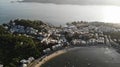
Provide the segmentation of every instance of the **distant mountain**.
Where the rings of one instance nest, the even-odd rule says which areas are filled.
[[[105,26],[109,27],[120,28],[120,24],[114,23],[108,23],[96,21],[92,22],[80,21],[75,22],[77,21],[75,21],[68,24],[78,25],[76,26],[80,25],[89,26],[89,25],[98,26]]]

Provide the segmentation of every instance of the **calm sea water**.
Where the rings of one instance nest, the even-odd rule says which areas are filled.
[[[50,60],[41,66],[42,67],[120,67],[120,54],[115,51],[114,49],[109,48],[105,47],[107,48],[101,47],[102,48],[98,47],[94,48],[96,47],[78,47],[76,48],[75,48],[71,50],[66,53],[60,55]]]
[[[95,5],[90,6],[90,5],[85,6],[84,4],[84,6],[78,5],[61,5],[46,3],[47,4],[43,3],[39,3],[27,2],[17,3],[19,2],[12,2],[16,0],[0,0],[0,23],[5,23],[9,21],[11,19],[21,18],[26,19],[38,20],[42,20],[42,21],[51,23],[57,25],[61,24],[65,24],[66,22],[77,21],[83,20],[88,21],[97,21],[114,22],[118,22],[116,23],[120,22],[120,7],[118,6],[102,6],[98,5],[100,6]]]

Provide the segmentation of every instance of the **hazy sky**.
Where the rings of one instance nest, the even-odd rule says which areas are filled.
[[[48,3],[61,4],[70,4],[83,5],[120,5],[120,0],[24,0],[24,2],[35,2]]]

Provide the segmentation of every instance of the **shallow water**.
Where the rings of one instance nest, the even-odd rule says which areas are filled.
[[[83,47],[81,48],[75,48],[71,50],[66,53],[60,55],[50,60],[41,66],[42,67],[120,67],[120,54],[115,51],[114,49],[105,47]]]

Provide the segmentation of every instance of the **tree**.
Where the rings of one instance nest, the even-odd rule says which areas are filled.
[[[37,47],[34,42],[31,38],[28,38],[24,36],[14,36],[10,34],[6,35],[0,35],[0,59],[2,63],[3,64],[10,67],[17,67],[18,63],[18,61],[19,61],[24,58],[26,58],[26,59],[31,56],[35,57],[39,57],[40,56],[40,52],[38,51]]]

